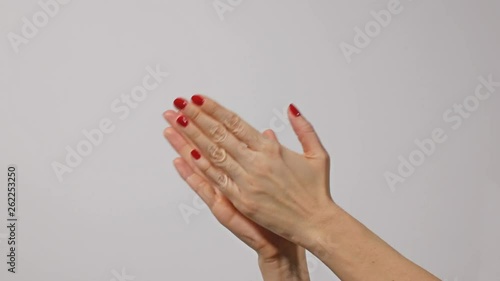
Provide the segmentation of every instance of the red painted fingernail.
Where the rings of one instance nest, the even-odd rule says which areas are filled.
[[[291,103],[289,107],[292,114],[297,117],[300,116],[301,116],[301,114],[299,110],[292,104]]]
[[[196,159],[197,160],[201,158],[201,154],[195,149],[194,148],[191,152],[192,157]]]
[[[177,123],[184,127],[186,127],[188,124],[189,123],[188,120],[185,116],[181,115],[177,118],[176,122],[177,120]]]
[[[174,103],[175,107],[179,109],[180,110],[184,109],[187,105],[188,103],[185,99],[181,98],[176,98],[174,101]]]
[[[193,102],[194,103],[199,106],[203,105],[204,101],[204,98],[199,95],[193,95],[191,99]]]

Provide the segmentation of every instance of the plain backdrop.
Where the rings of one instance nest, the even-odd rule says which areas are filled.
[[[0,171],[0,280],[102,281],[207,280],[261,281],[255,253],[219,224],[175,171],[171,161],[177,156],[161,134],[167,125],[162,116],[176,98],[203,92],[226,106],[260,130],[274,128],[281,143],[299,152],[301,148],[283,112],[292,101],[313,124],[332,157],[331,188],[335,201],[406,256],[443,279],[454,281],[500,281],[500,227],[498,217],[500,213],[500,88],[478,104],[455,131],[442,115],[473,94],[482,76],[500,82],[500,2],[491,0],[401,1],[402,10],[370,40],[369,44],[347,59],[340,44],[355,44],[356,27],[362,29],[375,18],[370,12],[384,10],[391,1],[327,0],[232,0],[162,1],[156,0],[68,1],[44,23],[38,0],[0,0]],[[17,209],[17,274],[7,273],[7,166],[11,163],[18,166]],[[81,130],[92,131],[107,117],[115,128],[59,182],[52,163],[64,164],[68,146],[74,150],[85,137]],[[399,164],[418,148],[414,141],[428,139],[436,128],[441,128],[447,136],[404,181],[390,188],[384,175],[388,172],[397,174]],[[149,66],[170,74],[125,116],[111,106],[124,106],[120,99],[141,84]],[[312,280],[338,280],[319,261],[310,255]],[[16,48],[11,35],[23,36],[24,17],[32,23],[34,14],[41,26]],[[116,277],[125,272],[128,279]]]

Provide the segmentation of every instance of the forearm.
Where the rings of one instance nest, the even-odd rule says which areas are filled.
[[[297,247],[296,252],[285,256],[269,258],[259,255],[258,261],[262,276],[264,281],[310,281],[305,251],[302,247]]]
[[[397,281],[401,280],[408,281],[434,281],[439,279],[404,257],[353,217],[333,203],[325,209],[317,220],[313,220],[315,226],[311,226],[307,239],[303,246],[313,253],[320,259],[343,281],[381,281],[392,280]]]

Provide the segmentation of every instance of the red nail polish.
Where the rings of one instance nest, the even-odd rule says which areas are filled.
[[[201,158],[201,154],[195,149],[194,148],[191,152],[192,157],[196,159],[197,160]]]
[[[186,127],[188,124],[189,123],[188,120],[185,116],[181,115],[177,118],[176,122],[177,120],[177,123],[184,127]]]
[[[181,98],[176,98],[174,101],[174,106],[180,110],[184,109],[186,107],[188,103],[185,99]]]
[[[203,105],[204,101],[204,98],[199,95],[193,95],[191,99],[193,102],[194,103],[199,106]]]
[[[301,116],[301,114],[299,110],[292,104],[291,103],[289,107],[292,114],[297,117]]]

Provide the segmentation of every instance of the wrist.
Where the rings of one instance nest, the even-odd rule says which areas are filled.
[[[305,251],[301,246],[296,246],[294,252],[285,253],[271,257],[261,254],[258,255],[258,262],[263,278],[263,280],[268,281],[280,280],[281,281],[310,281]]]
[[[336,231],[341,224],[341,222],[347,213],[339,206],[331,200],[317,208],[317,211],[313,214],[304,227],[302,227],[301,232],[298,236],[296,243],[300,245],[319,258],[323,257],[329,253],[326,251],[327,245],[331,247],[330,243],[336,234]]]
[[[306,227],[307,231],[302,246],[308,250],[317,257],[327,266],[342,280],[366,280],[370,278],[374,280],[439,280],[431,274],[416,265],[404,257],[365,226],[333,202],[331,204],[325,205],[317,215],[312,216],[310,222]]]

